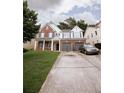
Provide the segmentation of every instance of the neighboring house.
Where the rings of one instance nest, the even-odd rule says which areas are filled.
[[[34,45],[35,39],[31,39],[31,41],[27,41],[26,43],[23,43],[23,48],[28,49],[33,49],[34,47]]]
[[[97,37],[98,43],[101,43],[101,21],[96,24]]]
[[[34,50],[44,50],[59,51],[71,51],[78,50],[80,46],[80,45],[84,44],[86,40],[85,39],[83,36],[83,30],[81,29],[77,26],[76,26],[71,30],[60,30],[56,25],[52,23],[49,23],[47,24],[40,29],[39,32],[36,37],[35,41]]]
[[[91,44],[93,45],[97,43],[101,43],[101,21],[99,22],[95,25],[89,25],[86,30],[84,37],[86,38],[86,43]]]

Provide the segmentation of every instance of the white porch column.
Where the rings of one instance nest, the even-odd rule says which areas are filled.
[[[39,42],[35,40],[34,49],[35,51],[37,48],[37,42]]]
[[[44,52],[45,44],[45,40],[43,40],[43,50]]]
[[[61,51],[60,47],[61,49],[60,45],[61,47],[60,41],[59,39],[59,51]]]
[[[53,40],[51,40],[51,51],[53,51]]]

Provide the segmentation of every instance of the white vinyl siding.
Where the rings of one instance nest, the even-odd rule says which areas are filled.
[[[63,38],[70,38],[70,33],[66,32],[67,33],[63,33]]]
[[[80,32],[74,32],[74,38],[80,38]]]
[[[75,33],[71,32],[71,38],[73,38],[74,34]]]

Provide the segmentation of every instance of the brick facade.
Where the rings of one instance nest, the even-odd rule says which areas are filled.
[[[44,36],[44,37],[48,38],[46,37],[49,37],[49,33],[53,33],[53,29],[48,25],[44,26],[46,27],[42,27],[44,28],[40,30],[42,31],[39,31],[45,33]]]

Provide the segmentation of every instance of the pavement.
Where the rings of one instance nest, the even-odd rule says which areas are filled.
[[[50,72],[46,80],[40,90],[39,93],[101,93],[101,60],[100,55],[85,55],[81,53],[75,52],[62,52],[59,56]]]

